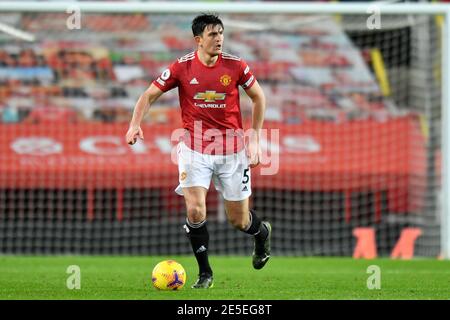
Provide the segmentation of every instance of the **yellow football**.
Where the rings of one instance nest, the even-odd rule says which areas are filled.
[[[186,273],[182,265],[174,260],[165,260],[158,263],[154,268],[152,272],[152,283],[155,288],[159,290],[180,290],[184,285],[186,281]]]

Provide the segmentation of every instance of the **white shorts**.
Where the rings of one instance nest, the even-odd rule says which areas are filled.
[[[182,188],[198,186],[203,187],[208,190],[212,179],[214,183],[216,190],[222,194],[225,200],[232,201],[240,201],[248,198],[251,194],[251,171],[248,165],[248,160],[244,149],[237,153],[226,155],[213,155],[205,154],[192,150],[181,141],[177,147],[177,151],[179,174],[179,184],[175,191],[178,195],[183,195]]]

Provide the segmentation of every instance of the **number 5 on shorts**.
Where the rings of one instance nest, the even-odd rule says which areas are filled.
[[[242,183],[245,184],[249,182],[249,178],[248,171],[249,173],[249,168],[245,169],[244,170],[244,171]]]

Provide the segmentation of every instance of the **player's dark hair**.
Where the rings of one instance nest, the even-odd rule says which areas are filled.
[[[194,37],[197,36],[201,36],[206,27],[210,25],[213,27],[220,25],[223,29],[224,27],[222,22],[218,15],[214,14],[209,14],[203,13],[203,14],[196,16],[192,22],[192,30]]]

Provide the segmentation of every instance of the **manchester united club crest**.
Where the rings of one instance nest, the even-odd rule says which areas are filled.
[[[220,77],[220,81],[223,86],[228,86],[231,82],[232,80],[230,76],[226,74]]]

